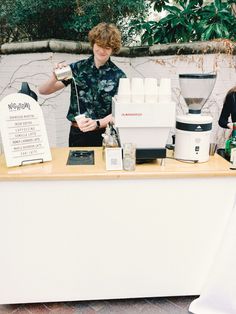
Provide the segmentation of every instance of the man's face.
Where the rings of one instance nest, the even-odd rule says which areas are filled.
[[[96,65],[99,66],[100,66],[106,63],[110,56],[111,56],[112,52],[112,48],[108,47],[104,47],[106,48],[100,46],[95,43],[93,47],[93,51]]]

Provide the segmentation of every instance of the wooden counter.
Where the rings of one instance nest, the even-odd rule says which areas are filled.
[[[53,161],[39,164],[25,165],[26,166],[6,168],[4,156],[0,155],[0,180],[68,180],[104,179],[124,179],[159,178],[201,177],[236,176],[236,171],[230,170],[229,168],[230,164],[220,156],[216,154],[206,163],[195,163],[197,164],[177,161],[173,159],[165,158],[164,165],[160,165],[160,161],[137,165],[135,171],[106,171],[101,148],[90,148],[95,151],[95,165],[76,165],[70,166],[66,165],[69,151],[69,148],[55,148],[51,150]]]
[[[193,164],[180,162],[170,159],[165,159],[165,166],[158,163],[137,165],[135,171],[106,171],[100,147],[95,149],[95,165],[85,166],[66,166],[69,148],[52,149],[53,162],[8,168],[2,155],[0,161],[0,304],[108,299],[184,295],[196,295],[200,293],[211,266],[233,207],[236,189],[236,171],[229,170],[229,163],[216,154],[206,163]]]

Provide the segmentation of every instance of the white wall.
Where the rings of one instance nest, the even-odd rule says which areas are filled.
[[[187,108],[180,94],[178,79],[178,73],[192,73],[217,72],[217,81],[211,96],[203,110],[203,114],[211,115],[213,118],[213,124],[212,141],[216,141],[220,147],[224,146],[225,135],[225,131],[218,126],[218,119],[226,92],[233,86],[236,85],[236,71],[235,66],[236,56],[221,54],[208,54],[206,55],[186,55],[178,56],[174,55],[168,56],[139,57],[135,58],[113,57],[112,59],[120,68],[124,70],[128,77],[138,76],[143,77],[167,78],[171,78],[172,82],[173,99],[177,102],[177,114],[187,112]],[[20,54],[0,55],[0,100],[5,96],[11,93],[17,92],[21,86],[21,82],[27,81],[32,89],[37,92],[37,86],[49,77],[55,62],[65,60],[69,63],[80,59],[87,58],[89,55],[81,55],[62,53],[49,52],[45,53],[34,53]],[[70,87],[66,87],[63,91],[47,96],[43,96],[39,95],[39,102],[42,106],[49,138],[49,142],[51,147],[68,145],[68,135],[70,124],[66,119],[69,102]]]

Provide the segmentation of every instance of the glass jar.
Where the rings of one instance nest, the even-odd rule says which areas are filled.
[[[136,145],[132,143],[124,143],[123,146],[123,166],[124,170],[130,171],[134,171],[135,170],[136,162]]]

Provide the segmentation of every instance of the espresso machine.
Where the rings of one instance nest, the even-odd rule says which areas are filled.
[[[134,78],[130,79],[126,78],[124,79],[120,79],[118,93],[112,100],[112,113],[117,131],[121,148],[126,143],[133,143],[136,147],[136,162],[139,163],[152,161],[156,159],[162,159],[166,157],[166,146],[169,136],[171,128],[175,127],[176,107],[176,103],[171,98],[171,82],[169,78],[162,78],[158,84],[157,79],[153,78]]]
[[[214,87],[216,79],[216,74],[179,74],[179,82],[181,93],[188,107],[188,113],[185,115],[179,115],[176,117],[175,144],[174,157],[178,160],[194,162],[205,162],[209,160],[209,154],[210,138],[212,127],[212,116],[201,115],[202,108],[208,99]]]

